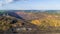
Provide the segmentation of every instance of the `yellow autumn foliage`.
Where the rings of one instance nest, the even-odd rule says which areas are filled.
[[[49,17],[42,19],[32,20],[31,23],[39,26],[43,24],[46,23],[47,26],[55,27],[59,27],[60,25],[60,20],[57,19],[52,17],[50,18]],[[43,23],[43,22],[44,22],[45,23]]]
[[[32,22],[31,23],[36,25],[40,25],[41,23],[41,21],[39,20],[32,20]]]
[[[59,27],[60,25],[60,20],[59,20],[55,18],[49,18],[47,19],[50,25],[50,26]]]

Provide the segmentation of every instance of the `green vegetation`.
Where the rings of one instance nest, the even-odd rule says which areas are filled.
[[[39,12],[31,12],[25,11],[27,12],[22,12],[19,14],[17,15],[24,15],[22,16],[26,19],[27,23],[29,20],[29,24],[30,23],[37,26],[39,29],[39,30],[48,31],[58,31],[59,30],[60,32],[60,12],[58,11],[59,12],[55,11],[51,11]],[[17,20],[19,21],[14,24],[10,24],[10,23],[13,19],[17,19],[15,17],[9,16],[10,17],[3,16],[5,17],[1,16],[0,17],[0,30],[4,30],[3,31],[10,29],[11,26],[16,27],[18,27],[15,25],[19,25],[19,27],[23,25],[20,23],[24,22],[20,20],[18,18]],[[0,14],[5,13],[4,11],[1,11]],[[18,13],[19,13],[19,12],[18,11]],[[6,19],[7,19],[7,20],[6,21]]]
[[[22,26],[21,25],[20,21],[21,22],[20,20],[15,18],[16,17],[9,17],[11,16],[8,17],[4,16],[0,16],[0,30],[5,31],[11,28],[11,26],[14,27],[18,27],[16,25]],[[11,23],[13,19],[19,20],[14,24],[9,24]]]

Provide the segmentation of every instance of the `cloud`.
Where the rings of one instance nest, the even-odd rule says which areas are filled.
[[[5,0],[6,3],[10,3],[14,2],[14,0]]]
[[[0,7],[4,5],[0,3]]]
[[[6,3],[13,3],[19,1],[25,1],[23,0],[5,0]]]
[[[0,0],[0,6],[3,6],[7,4],[14,3],[18,1],[27,1],[25,0]]]

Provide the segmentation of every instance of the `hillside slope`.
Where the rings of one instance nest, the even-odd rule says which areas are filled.
[[[45,30],[45,29],[48,30],[49,29],[52,30],[53,27],[53,30],[59,30],[59,27],[60,27],[60,17],[59,14],[53,14],[54,12],[51,11],[52,13],[50,13],[50,11],[48,11],[49,13],[46,12],[36,12],[36,13],[35,12],[31,13],[31,12],[27,13],[26,12],[16,12],[18,15],[21,15],[22,17],[25,18],[25,19],[30,20],[31,23],[38,26],[41,30]],[[56,13],[56,12],[55,12]],[[50,14],[49,13],[50,13]],[[42,27],[42,28],[41,28]],[[50,28],[51,27],[51,28]],[[55,29],[56,28],[56,29]]]

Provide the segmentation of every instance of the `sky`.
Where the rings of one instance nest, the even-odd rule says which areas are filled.
[[[60,0],[0,0],[0,10],[60,10]]]

